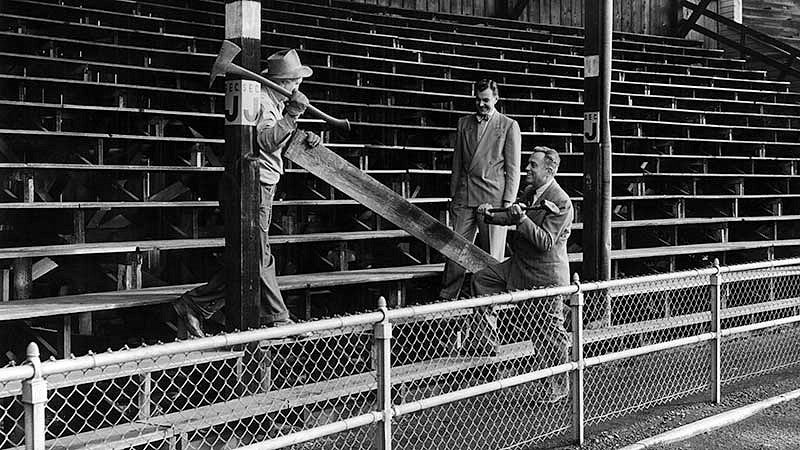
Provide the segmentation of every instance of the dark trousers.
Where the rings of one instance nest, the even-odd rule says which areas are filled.
[[[476,214],[477,208],[460,205],[451,204],[450,212],[453,223],[454,232],[473,242],[480,248],[489,253],[496,259],[500,261],[504,258],[507,227],[487,224]],[[448,259],[445,264],[439,297],[446,299],[455,299],[459,297],[465,277],[466,270],[458,264]]]
[[[272,215],[272,206],[275,190],[275,185],[267,184],[260,184],[260,197],[259,219],[261,250],[260,279],[260,322],[268,325],[287,320],[289,315],[280,292],[276,276],[275,261],[271,251],[268,234]],[[213,316],[224,324],[224,316],[216,313],[222,310],[227,302],[225,298],[227,284],[223,270],[213,276],[209,282],[185,293],[173,304],[178,315],[178,337],[197,336],[202,336],[198,318],[209,319]],[[229,195],[225,191],[232,187],[223,182],[223,188],[220,196],[223,212],[227,209]]]
[[[542,368],[565,363],[569,361],[569,348],[571,344],[571,338],[564,326],[565,319],[563,298],[559,296],[533,300],[520,305],[530,311],[532,325],[530,327],[531,339],[539,354],[538,360]],[[512,261],[508,260],[502,263],[490,266],[476,273],[473,277],[472,286],[474,295],[479,296],[489,295],[508,291],[512,289],[507,282],[511,268]],[[496,319],[481,321],[486,324],[485,332],[489,340],[496,339]],[[485,311],[480,315],[486,315]]]

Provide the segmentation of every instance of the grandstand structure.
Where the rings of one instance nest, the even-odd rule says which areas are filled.
[[[208,73],[224,34],[224,1],[207,0],[5,0],[0,3],[0,159],[1,321],[40,340],[52,355],[72,353],[72,335],[121,337],[106,331],[124,324],[135,332],[152,325],[147,318],[186,289],[208,279],[217,270],[224,239],[216,192],[222,169],[224,98],[219,83],[208,89]],[[301,119],[301,128],[322,132],[326,145],[446,224],[450,159],[457,117],[473,112],[472,82],[488,76],[501,84],[500,110],[521,123],[524,159],[535,145],[552,146],[563,155],[558,181],[572,197],[577,212],[569,249],[575,271],[581,263],[583,48],[582,28],[349,2],[271,0],[262,4],[262,56],[284,48],[296,48],[315,74],[303,84],[304,93],[320,108],[353,123],[350,134],[326,129],[319,120]],[[618,277],[707,266],[715,257],[728,264],[794,255],[800,246],[800,180],[796,151],[800,137],[800,94],[791,90],[789,81],[771,78],[721,49],[704,48],[698,40],[620,32],[614,34],[612,99],[613,167],[613,276]],[[278,188],[271,234],[281,288],[286,292],[295,315],[306,318],[363,310],[382,294],[396,305],[433,299],[443,259],[420,242],[299,167],[290,164]],[[16,331],[2,336],[4,349],[20,344]],[[97,345],[82,340],[78,352]],[[153,335],[170,335],[166,327]]]

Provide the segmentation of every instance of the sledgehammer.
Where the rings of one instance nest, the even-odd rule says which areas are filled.
[[[230,41],[224,40],[210,73],[209,87],[213,84],[214,80],[220,75],[228,73],[241,76],[248,79],[254,80],[270,88],[287,97],[291,97],[292,93],[274,82],[262,76],[240,66],[232,62],[235,57],[241,52],[241,48]],[[309,105],[306,110],[316,117],[335,127],[350,131],[350,122],[346,119],[338,119],[331,116],[311,105]]]
[[[543,199],[537,205],[533,205],[529,207],[523,207],[522,210],[524,211],[539,210],[543,210],[551,214],[558,214],[560,211],[559,207],[551,201]],[[488,210],[489,213],[495,213],[506,212],[509,208],[493,208]]]

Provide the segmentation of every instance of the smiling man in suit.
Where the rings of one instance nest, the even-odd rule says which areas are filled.
[[[494,109],[499,99],[498,86],[493,80],[484,79],[477,82],[474,87],[477,112],[460,118],[458,122],[450,187],[451,202],[450,212],[455,232],[473,242],[478,234],[477,245],[500,261],[505,257],[506,228],[502,226],[488,225],[476,215],[478,206],[487,203],[504,207],[509,206],[516,199],[520,180],[521,138],[519,123]],[[439,298],[449,300],[458,298],[465,278],[465,269],[449,259],[445,267]]]
[[[534,289],[540,287],[562,286],[570,284],[570,272],[567,244],[574,216],[573,206],[570,198],[554,178],[560,165],[560,157],[554,149],[536,146],[533,151],[526,167],[526,187],[520,198],[520,203],[514,203],[503,213],[493,214],[488,212],[492,205],[483,205],[478,209],[488,222],[516,227],[516,233],[511,242],[512,257],[504,262],[490,266],[476,273],[472,281],[473,294],[481,296],[512,290]],[[570,337],[564,326],[564,300],[561,295],[527,302],[531,317],[536,318],[531,325],[531,339],[538,352],[538,368],[546,368],[567,362],[569,358]],[[559,401],[565,398],[570,390],[566,374],[548,378],[549,390],[544,401]],[[496,346],[498,341],[497,326],[480,328],[479,333],[484,342],[484,346]],[[549,203],[551,208],[537,207]]]

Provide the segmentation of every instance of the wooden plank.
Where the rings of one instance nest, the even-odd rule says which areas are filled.
[[[20,320],[40,317],[44,317],[154,305],[172,302],[185,292],[201,284],[186,284],[181,285],[65,296],[13,301],[0,303],[0,321]],[[327,287],[367,283],[373,283],[424,278],[440,275],[444,264],[428,264],[424,265],[357,270],[345,272],[329,272],[279,276],[278,283],[281,290],[292,290],[319,287]]]
[[[58,264],[50,258],[45,257],[37,261],[32,265],[31,272],[31,279],[35,280],[57,268]]]
[[[284,155],[289,159],[364,205],[470,271],[475,272],[497,261],[488,254],[447,227],[440,222],[387,187],[367,175],[351,164],[322,145],[312,149],[305,144],[306,132],[297,131]]]
[[[567,0],[550,0],[550,14],[549,23],[555,25],[563,25],[562,21],[561,10],[563,7],[563,2]]]

